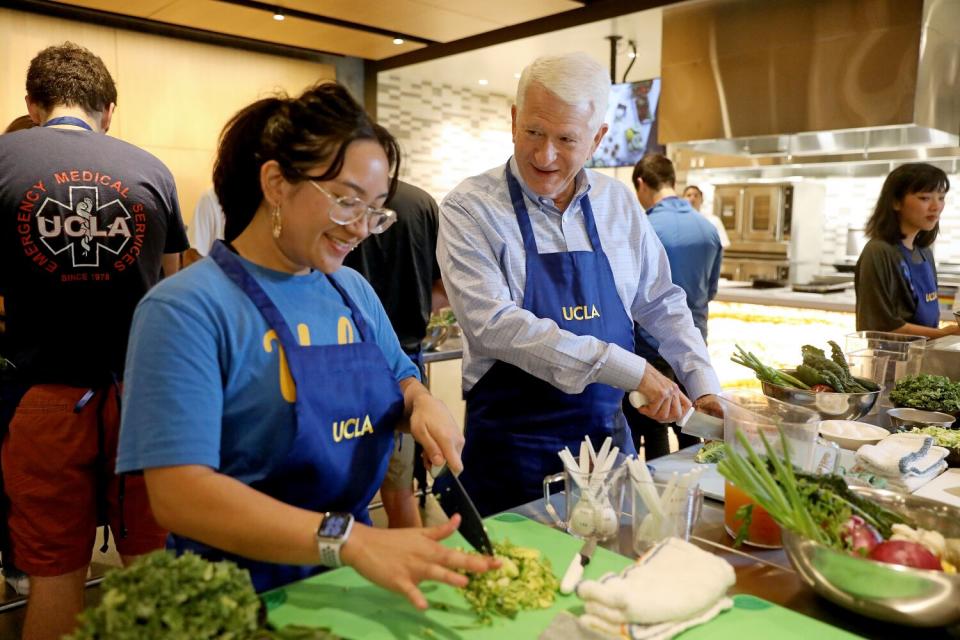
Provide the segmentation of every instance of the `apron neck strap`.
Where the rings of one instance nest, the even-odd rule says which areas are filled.
[[[210,256],[233,282],[245,292],[264,317],[270,327],[276,331],[282,345],[287,349],[299,346],[285,320],[280,312],[256,279],[245,269],[240,261],[222,241],[216,240],[210,251]],[[339,294],[350,311],[361,342],[365,341],[369,333],[362,315],[348,294],[331,276],[327,275],[327,280]]]
[[[362,314],[351,298],[342,286],[333,278],[331,274],[325,274],[328,281],[340,295],[345,304],[348,306],[351,312],[353,321],[359,335],[360,341],[364,341],[373,336],[369,331]]]
[[[222,241],[216,240],[211,248],[209,255],[223,271],[250,299],[261,313],[271,328],[276,332],[280,342],[288,352],[291,348],[299,346],[282,315],[264,290],[254,277],[245,269],[240,261]]]
[[[505,168],[507,182],[513,208],[517,217],[525,249],[528,253],[539,254],[522,189],[517,178],[513,175],[508,161]],[[593,251],[598,251],[601,246],[589,196],[585,195],[580,198],[580,203],[583,214],[585,227]]]

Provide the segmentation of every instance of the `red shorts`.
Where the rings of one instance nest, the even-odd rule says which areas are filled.
[[[2,446],[2,472],[10,505],[8,519],[12,549],[16,565],[28,575],[47,577],[61,575],[81,569],[90,563],[97,528],[98,412],[102,415],[107,473],[108,520],[120,555],[137,555],[165,547],[166,533],[152,517],[142,476],[126,476],[122,512],[119,500],[119,479],[114,473],[120,419],[115,390],[111,387],[99,390],[78,413],[73,409],[88,390],[64,385],[37,385],[30,388],[19,403]],[[121,522],[126,529],[126,537],[120,538]]]

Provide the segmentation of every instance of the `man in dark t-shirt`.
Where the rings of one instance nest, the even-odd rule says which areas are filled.
[[[397,223],[382,234],[370,236],[344,260],[344,264],[359,271],[371,284],[382,302],[402,347],[422,371],[421,345],[432,310],[446,305],[436,251],[438,232],[438,204],[426,191],[401,181],[395,194],[385,206],[397,212]],[[381,492],[390,527],[421,526],[413,495],[412,480],[414,457],[414,443],[412,437],[400,435]]]
[[[116,104],[116,87],[101,59],[82,47],[66,43],[43,50],[32,60],[27,75],[27,105],[36,128],[0,136],[0,287],[5,293],[8,357],[14,364],[0,384],[0,427],[8,427],[2,449],[2,475],[8,507],[4,516],[14,561],[30,578],[30,593],[23,635],[34,639],[58,638],[71,631],[83,603],[83,589],[97,524],[110,524],[122,561],[163,546],[165,535],[151,516],[142,478],[117,478],[113,472],[119,426],[118,397],[131,318],[137,303],[162,274],[176,271],[177,254],[188,246],[171,173],[158,159],[138,148],[106,135]]]

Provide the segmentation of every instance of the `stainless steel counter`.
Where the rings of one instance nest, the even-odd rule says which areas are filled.
[[[425,364],[463,358],[461,337],[447,339],[441,344],[439,349],[435,351],[425,351],[423,354]]]
[[[724,558],[734,567],[738,581],[730,592],[734,594],[750,594],[867,638],[902,640],[911,637],[922,637],[926,640],[937,640],[960,637],[960,626],[949,629],[917,629],[872,620],[847,611],[819,597],[805,584],[794,570],[782,550],[763,550],[744,546],[740,549],[733,549],[732,540],[723,527],[723,503],[707,499],[691,540],[700,547]],[[601,546],[622,555],[633,557],[631,540],[630,515],[623,514],[618,538]],[[545,510],[545,502],[541,499],[510,510],[544,524],[553,525]],[[551,501],[558,512],[563,513],[563,495],[553,495]],[[776,638],[776,631],[772,629],[769,638]]]
[[[851,313],[855,313],[856,297],[852,288],[841,292],[824,294],[794,292],[790,287],[762,289],[756,289],[741,282],[720,283],[715,301],[727,302],[812,309]],[[941,310],[940,321],[949,322],[955,321],[951,310]]]

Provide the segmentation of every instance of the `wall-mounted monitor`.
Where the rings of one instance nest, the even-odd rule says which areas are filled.
[[[664,148],[657,144],[657,128],[656,123],[657,107],[660,95],[660,78],[612,85],[605,121],[609,124],[609,129],[591,160],[586,164],[589,168],[634,166],[645,153],[654,151],[662,153]]]

